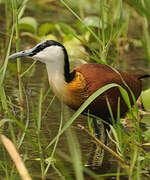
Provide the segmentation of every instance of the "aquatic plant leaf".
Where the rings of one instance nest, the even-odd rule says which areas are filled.
[[[145,110],[150,111],[150,89],[147,90],[142,92],[141,96],[142,98],[143,103]]]
[[[102,28],[102,24],[101,19],[97,16],[89,16],[84,19],[84,23],[88,26],[99,28]],[[104,24],[104,28],[108,27],[106,26],[108,25]]]
[[[35,18],[29,17],[24,17],[20,19],[19,22],[19,26],[20,30],[24,30],[34,33],[38,30],[37,29],[38,24]]]
[[[75,30],[70,26],[66,24],[62,23],[58,23],[60,24],[56,24],[57,29],[59,27],[62,31],[63,29],[63,33],[65,33],[67,35],[72,34],[76,34]]]
[[[43,24],[39,27],[38,34],[40,36],[45,36],[46,35],[51,31],[56,29],[55,25],[46,23],[44,24]]]

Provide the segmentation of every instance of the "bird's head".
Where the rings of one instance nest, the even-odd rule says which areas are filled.
[[[66,50],[62,44],[56,41],[52,40],[47,40],[38,44],[34,47],[30,49],[22,51],[13,54],[8,58],[18,58],[25,57],[30,58],[41,61],[42,62],[46,64],[52,63],[56,63],[56,62],[61,60],[59,59],[64,59],[68,58]]]
[[[64,46],[60,43],[56,41],[52,40],[47,40],[38,44],[34,47],[30,49],[18,52],[13,54],[9,56],[9,60],[11,58],[18,58],[25,57],[30,58],[41,61],[41,62],[46,64],[48,72],[48,73],[57,72],[61,73],[66,78],[64,79],[68,82],[72,80],[73,76],[70,75],[70,71],[69,64],[68,55],[66,50]]]

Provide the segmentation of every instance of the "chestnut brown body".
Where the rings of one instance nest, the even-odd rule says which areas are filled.
[[[68,88],[70,92],[70,97],[72,98],[72,102],[71,100],[66,101],[66,104],[75,110],[79,108],[83,102],[97,90],[105,85],[109,84],[114,83],[121,85],[128,93],[130,100],[132,106],[133,102],[131,94],[129,90],[122,80],[126,81],[125,82],[134,94],[136,99],[140,96],[142,90],[142,86],[140,78],[142,74],[135,74],[124,72],[118,71],[119,73],[115,72],[112,68],[106,65],[100,64],[85,64],[78,67],[73,70],[75,72],[75,78],[69,83],[67,84],[67,88]],[[84,112],[88,112],[105,120],[105,121],[109,121],[110,114],[108,108],[106,98],[107,98],[110,104],[113,114],[115,120],[117,117],[118,98],[120,98],[120,116],[123,117],[128,110],[128,108],[125,102],[122,97],[122,96],[118,87],[113,87],[102,94],[93,101]],[[76,76],[79,76],[80,74],[80,78],[77,78]]]

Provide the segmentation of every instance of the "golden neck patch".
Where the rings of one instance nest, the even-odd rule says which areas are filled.
[[[74,109],[78,109],[82,104],[88,97],[88,89],[86,81],[84,78],[84,76],[79,72],[75,72],[75,78],[70,82],[69,83],[65,83],[66,89],[67,89],[67,93],[68,95],[64,97],[64,102],[69,106]]]

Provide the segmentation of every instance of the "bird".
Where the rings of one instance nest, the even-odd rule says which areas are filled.
[[[79,109],[82,104],[95,92],[99,89],[108,84],[115,83],[119,85],[124,88],[127,92],[132,106],[134,103],[130,90],[134,93],[136,101],[140,95],[142,91],[142,84],[141,80],[150,76],[149,74],[135,74],[127,72],[123,72],[119,70],[115,70],[111,67],[107,65],[95,63],[83,64],[77,67],[70,71],[69,57],[66,48],[60,43],[56,41],[52,40],[45,40],[35,46],[35,47],[15,53],[9,56],[9,58],[20,58],[25,57],[34,59],[46,64],[48,76],[49,83],[54,92],[57,97],[72,109],[75,110]],[[109,129],[108,123],[112,124],[110,112],[107,101],[109,102],[112,112],[114,119],[117,120],[118,99],[120,99],[120,117],[124,117],[128,110],[128,106],[124,100],[118,87],[112,87],[100,95],[88,105],[88,106],[83,112],[83,114],[90,114],[94,116],[102,119],[107,122],[108,124],[104,124],[105,129]],[[93,118],[95,133],[99,139],[101,135],[100,129],[99,131],[97,120]]]

